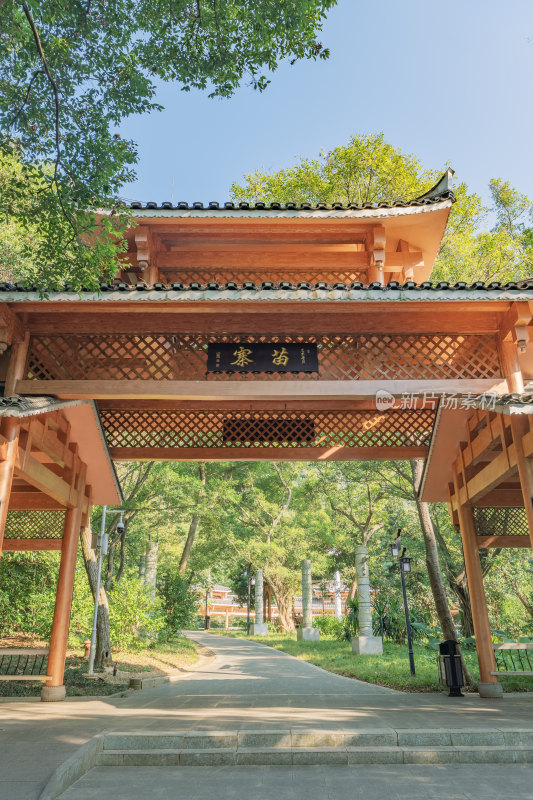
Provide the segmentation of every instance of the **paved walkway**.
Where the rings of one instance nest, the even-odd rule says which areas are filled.
[[[500,700],[481,700],[477,695],[453,700],[442,694],[405,694],[324,672],[316,667],[254,642],[195,632],[190,636],[216,652],[217,658],[179,681],[120,697],[97,700],[70,700],[63,703],[17,702],[0,704],[0,800],[35,800],[56,766],[63,761],[80,745],[100,731],[163,730],[226,730],[268,728],[346,729],[369,728],[533,728],[533,695],[509,695]],[[137,800],[129,789],[111,792],[114,799]],[[120,768],[106,768],[107,781],[119,781]],[[255,773],[260,784],[265,768],[249,768],[242,773]],[[199,772],[206,777],[226,768],[201,768]],[[515,766],[511,770],[516,774],[532,774],[531,768]],[[101,770],[93,770],[85,780],[95,780]],[[241,792],[228,790],[225,797],[237,796]],[[469,796],[458,793],[446,796],[450,798]],[[510,769],[502,765],[500,769],[502,776]],[[173,768],[158,768],[166,775]],[[273,776],[283,769],[271,767]],[[106,786],[105,795],[110,796],[110,784]],[[138,774],[141,768],[129,768]]]

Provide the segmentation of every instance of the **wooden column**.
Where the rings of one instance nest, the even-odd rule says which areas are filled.
[[[510,341],[502,341],[500,346],[503,371],[508,384],[509,392],[514,393],[524,393],[524,388],[523,377],[518,356],[517,347],[517,343]]]
[[[476,531],[471,503],[462,504],[459,501],[459,488],[457,474],[454,469],[454,480],[455,496],[457,500],[457,510],[462,538],[465,566],[467,575],[480,674],[479,694],[483,697],[502,697],[503,689],[496,676],[491,674],[496,668],[485,593],[481,566],[476,538]]]
[[[525,415],[511,415],[511,427],[522,493],[524,505],[528,522],[530,541],[533,548],[533,460],[524,456],[523,437],[530,432],[529,417]]]
[[[18,451],[18,447],[20,430],[20,420],[13,418],[4,418],[1,429],[6,442],[1,449],[0,472],[0,555],[1,555],[10,496],[16,459]]]
[[[85,466],[81,471],[77,482],[79,501],[77,506],[67,509],[65,517],[60,564],[51,636],[50,641],[47,673],[51,678],[42,689],[41,699],[46,702],[63,700],[66,693],[63,681],[72,599],[77,553],[83,514],[82,509],[85,492]]]
[[[28,331],[23,340],[12,345],[11,353],[5,382],[4,393],[6,397],[12,397],[16,392],[17,382],[25,377],[24,375],[28,353],[30,336]]]

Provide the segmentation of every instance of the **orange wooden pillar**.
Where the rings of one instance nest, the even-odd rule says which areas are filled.
[[[78,545],[82,522],[82,512],[85,495],[85,466],[80,471],[77,483],[78,499],[76,506],[68,509],[65,516],[60,565],[49,651],[47,674],[51,677],[42,688],[41,695],[41,700],[46,702],[59,701],[64,699],[66,692],[63,682],[70,618]]]
[[[6,521],[15,465],[18,452],[20,428],[20,419],[7,417],[3,419],[0,430],[5,440],[0,449],[0,554],[1,556]],[[13,345],[4,388],[6,397],[13,395],[17,381],[23,377],[27,358],[29,343],[29,334],[25,334],[24,340]]]
[[[496,670],[489,619],[478,547],[472,505],[468,503],[460,504],[457,476],[454,474],[455,495],[457,502],[457,509],[461,531],[465,564],[471,603],[472,614],[480,674],[480,681],[478,690],[481,697],[501,697],[504,693],[496,675],[490,674]]]
[[[530,541],[533,548],[533,460],[524,455],[523,437],[531,433],[530,421],[531,417],[524,415],[511,416],[511,427],[515,448],[517,464],[526,515],[528,522]]]
[[[1,427],[1,432],[5,440],[1,448],[0,473],[0,554],[1,556],[6,521],[13,478],[14,471],[18,450],[20,427],[20,420],[13,418],[5,418]]]

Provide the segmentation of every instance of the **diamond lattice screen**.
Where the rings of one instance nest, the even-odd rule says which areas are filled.
[[[8,511],[7,516],[4,535],[6,539],[61,539],[63,535],[63,531],[65,510],[30,510]]]
[[[421,447],[428,446],[435,414],[432,410],[376,412],[372,411],[336,412],[247,412],[159,410],[147,411],[135,410],[131,411],[106,409],[100,413],[108,444],[112,448],[248,448],[275,447],[285,448],[328,447]]]
[[[529,536],[529,531],[525,509],[522,507],[474,507],[474,520],[478,536],[491,536],[520,535]]]
[[[27,372],[27,379],[54,380],[104,380],[108,379],[173,380],[374,380],[488,378],[501,376],[501,371],[495,338],[491,335],[345,335],[310,337],[233,335],[229,336],[152,334],[143,335],[83,334],[36,335],[32,337]],[[318,347],[319,373],[222,373],[206,373],[208,342],[248,342],[295,343],[316,342]]]
[[[335,270],[326,268],[306,269],[276,269],[275,274],[269,269],[245,269],[217,268],[210,269],[188,268],[177,270],[160,270],[161,279],[167,283],[178,282],[186,285],[195,281],[204,285],[210,282],[215,282],[222,286],[231,281],[241,286],[244,282],[252,282],[259,286],[265,281],[272,281],[276,283],[287,281],[296,286],[298,282],[306,282],[313,285],[319,282],[326,282],[329,286],[339,281],[348,285],[354,282],[367,282],[366,272],[346,269],[342,270]]]

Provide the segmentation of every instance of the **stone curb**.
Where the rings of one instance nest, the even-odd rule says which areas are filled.
[[[216,654],[209,648],[193,639],[189,637],[193,640],[200,655],[199,660],[186,669],[178,668],[180,670],[176,674],[159,676],[151,678],[131,678],[129,682],[129,688],[136,691],[144,689],[152,688],[169,683],[173,683],[178,681],[201,668],[216,658]]]
[[[103,747],[104,734],[100,733],[94,736],[81,746],[64,762],[57,767],[39,795],[39,800],[55,800],[76,781],[97,764],[99,754]]]
[[[511,747],[458,746],[408,747],[391,746],[377,747],[330,747],[270,748],[205,748],[197,750],[164,749],[140,750],[107,750],[98,752],[96,756],[96,766],[136,767],[141,766],[261,766],[265,765],[288,766],[313,765],[397,764],[410,765],[463,763],[461,764],[533,763],[533,746],[521,746]]]

